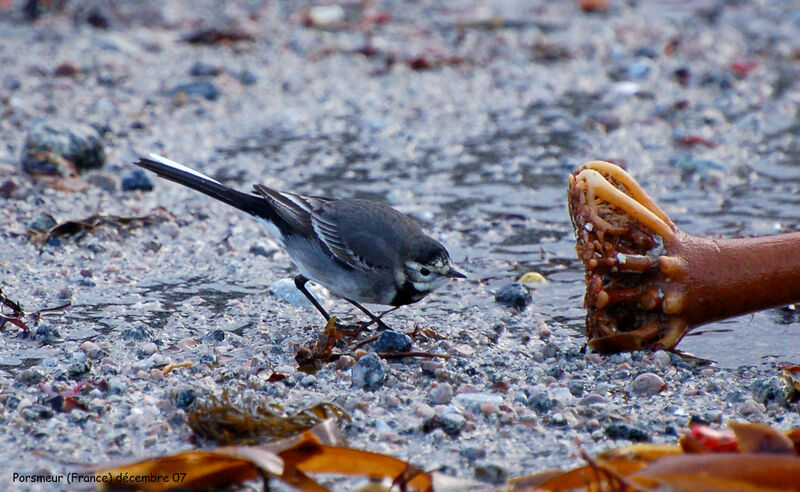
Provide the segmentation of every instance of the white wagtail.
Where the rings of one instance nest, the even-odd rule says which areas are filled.
[[[150,154],[149,158],[141,158],[135,164],[162,177],[196,190],[248,213],[264,224],[287,252],[300,272],[294,279],[296,286],[329,322],[330,315],[304,286],[309,280],[313,280],[354,305],[382,327],[387,326],[359,303],[383,304],[397,307],[416,302],[444,284],[448,278],[467,278],[457,271],[443,245],[425,234],[412,219],[384,204],[360,199],[335,199],[282,192],[257,184],[252,194],[235,190],[199,172],[158,155]]]

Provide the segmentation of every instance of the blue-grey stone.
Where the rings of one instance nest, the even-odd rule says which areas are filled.
[[[379,335],[378,339],[371,344],[372,349],[376,352],[408,352],[411,348],[412,344],[412,340],[408,335],[391,330],[386,330]]]
[[[57,329],[50,325],[43,325],[38,327],[34,335],[35,339],[40,341],[44,344],[52,344],[56,342],[61,340],[61,336]]]
[[[171,89],[168,93],[169,95],[173,96],[181,94],[192,95],[197,95],[209,100],[216,100],[219,96],[220,92],[217,86],[212,82],[208,80],[202,80],[178,85]]]
[[[237,76],[237,79],[244,85],[248,86],[257,83],[259,79],[257,75],[248,69],[242,69]]]
[[[223,71],[221,68],[215,65],[203,62],[195,62],[190,69],[190,75],[197,77],[215,77],[221,74]]]
[[[133,327],[129,327],[122,330],[121,334],[123,338],[130,340],[141,341],[150,340],[154,340],[154,336],[152,330],[143,325],[140,324]]]
[[[617,423],[607,426],[605,432],[608,437],[612,439],[624,439],[636,442],[645,442],[650,440],[650,435],[644,430],[634,426],[622,423]]]
[[[466,424],[466,420],[464,416],[455,411],[449,411],[441,415],[434,415],[428,418],[423,424],[423,431],[428,433],[436,429],[441,429],[447,434],[453,436],[458,435]]]
[[[495,295],[495,301],[505,305],[521,309],[528,305],[531,302],[532,298],[528,288],[521,284],[516,282],[503,286]]]
[[[154,187],[153,183],[147,174],[142,169],[135,169],[122,178],[121,187],[123,191],[133,191],[137,190],[146,191],[152,191]]]
[[[50,120],[38,123],[32,127],[23,145],[21,162],[23,170],[32,174],[66,175],[68,171],[57,161],[47,156],[51,154],[58,156],[72,163],[78,171],[102,167],[107,159],[100,134],[91,126],[76,122],[57,120]]]
[[[185,388],[175,393],[174,398],[174,402],[175,406],[179,408],[186,409],[194,403],[196,399],[196,391],[192,388]]]
[[[383,362],[378,355],[374,353],[370,353],[360,358],[355,364],[351,370],[352,386],[369,390],[373,390],[379,388],[383,383],[386,377],[386,373]]]
[[[30,229],[40,231],[46,231],[57,225],[57,223],[52,216],[41,211],[30,223],[28,226]]]

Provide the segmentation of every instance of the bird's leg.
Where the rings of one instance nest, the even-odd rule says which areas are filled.
[[[305,285],[310,279],[298,273],[294,278],[295,285],[323,316],[328,323],[332,317],[329,314],[308,290]],[[375,322],[380,329],[391,329],[381,319],[381,317],[397,308],[397,307],[391,309],[378,316],[376,316],[360,304],[350,299],[345,299],[368,316],[370,320],[366,325],[358,326],[359,330],[366,328]],[[349,328],[346,326],[340,326],[343,328]]]
[[[364,307],[358,303],[350,299],[345,299],[360,310],[367,315],[371,320],[361,328],[368,328],[371,324],[376,323],[379,329],[390,329],[390,327],[384,323],[381,319],[384,315],[398,308],[400,306],[396,306],[382,313],[377,317]]]
[[[328,323],[331,318],[329,314],[316,299],[307,289],[304,285],[310,280],[301,274],[299,274],[294,277],[294,281],[296,286],[305,296],[317,309],[323,316]]]

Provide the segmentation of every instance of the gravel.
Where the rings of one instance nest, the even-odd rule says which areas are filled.
[[[3,116],[0,120],[0,289],[29,311],[73,302],[64,312],[44,314],[30,336],[8,323],[0,337],[0,415],[4,490],[52,490],[13,482],[11,472],[63,474],[70,462],[103,463],[181,451],[198,446],[184,420],[196,400],[210,393],[248,393],[295,412],[324,400],[342,406],[352,419],[341,427],[351,446],[407,459],[424,468],[492,484],[509,477],[580,465],[579,449],[594,453],[635,442],[676,443],[689,422],[700,419],[721,427],[743,418],[785,429],[800,426],[797,397],[780,377],[780,362],[799,363],[797,311],[776,309],[708,326],[679,345],[696,357],[664,352],[604,355],[585,349],[582,335],[584,282],[565,205],[566,173],[590,158],[607,158],[624,164],[686,232],[711,236],[763,235],[800,229],[797,112],[800,87],[795,49],[800,43],[795,2],[713,2],[664,7],[659,2],[613,3],[609,14],[580,12],[575,2],[469,1],[455,9],[443,3],[383,1],[347,4],[344,16],[304,15],[315,4],[303,1],[157,2],[67,2],[63,10],[21,0],[0,11]],[[383,348],[365,344],[311,375],[297,371],[296,350],[316,340],[323,318],[294,287],[295,268],[258,222],[220,203],[147,173],[154,191],[127,190],[133,160],[149,151],[164,154],[246,192],[255,183],[303,193],[382,200],[410,215],[447,248],[469,279],[450,282],[425,299],[382,317],[391,329]],[[162,207],[174,218],[158,224],[99,227],[41,245],[28,231],[97,215],[144,216]],[[47,135],[47,148],[78,162],[84,188],[31,180],[22,163]],[[324,306],[344,322],[363,320],[363,314],[318,286],[308,285]],[[509,309],[494,298],[507,285],[521,286],[533,301],[524,309]],[[449,357],[381,359],[376,352],[409,344],[416,350]],[[514,282],[529,271],[547,278],[531,291]],[[365,481],[335,479],[337,490],[355,489]],[[82,407],[66,411],[57,396],[78,399]],[[37,21],[22,13],[23,4],[38,6]],[[84,150],[72,155],[72,134]]]

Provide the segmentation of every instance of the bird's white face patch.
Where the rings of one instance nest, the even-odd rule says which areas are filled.
[[[430,292],[443,285],[446,281],[446,275],[452,266],[443,258],[437,258],[433,263],[425,265],[412,260],[405,261],[405,275],[413,284],[416,290],[423,292]]]

